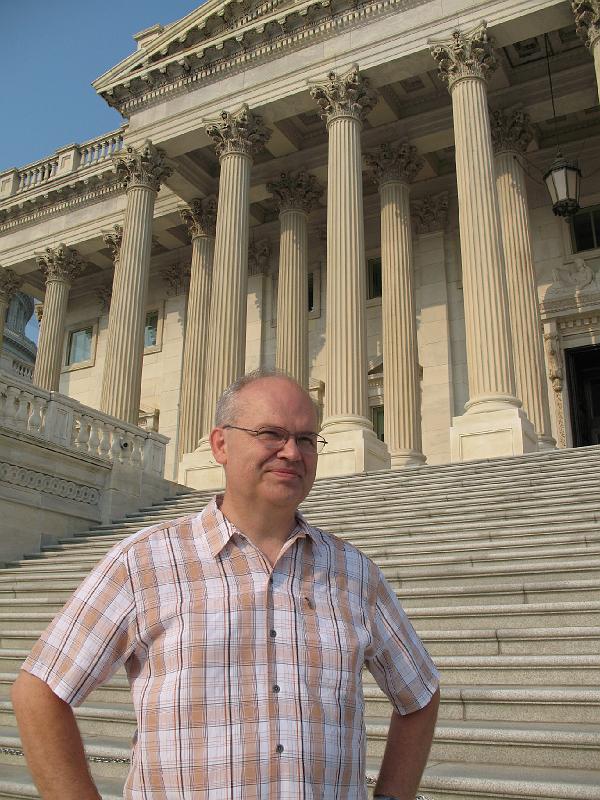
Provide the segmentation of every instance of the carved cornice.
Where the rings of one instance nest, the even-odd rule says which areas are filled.
[[[571,0],[571,6],[575,19],[576,29],[578,34],[590,49],[597,43],[600,37],[600,0]]]
[[[325,82],[315,82],[311,84],[310,93],[319,106],[321,116],[328,125],[336,118],[350,116],[362,122],[375,105],[377,101],[377,96],[375,92],[370,86],[369,80],[361,75],[357,65],[353,65],[347,73],[340,75],[334,72],[329,72]]]
[[[364,160],[370,178],[379,185],[392,181],[408,183],[412,181],[424,165],[424,160],[418,152],[417,148],[413,146],[407,141],[393,143],[384,143],[375,150],[364,154]]]
[[[243,30],[227,26],[209,37],[201,46],[195,45],[183,53],[141,65],[106,88],[98,88],[107,103],[128,117],[133,109],[164,100],[166,95],[187,91],[214,78],[222,79],[227,72],[246,70],[250,64],[265,62],[280,57],[283,50],[290,52],[302,48],[317,41],[334,37],[351,25],[361,25],[378,17],[392,15],[423,4],[428,0],[356,0],[350,8],[344,5],[338,10],[327,0],[306,0],[290,4],[286,11],[277,10],[244,24]]]
[[[431,42],[430,46],[432,57],[438,63],[440,79],[452,90],[457,81],[467,78],[478,78],[486,81],[490,75],[498,66],[493,47],[493,40],[488,36],[486,23],[484,22],[476,28],[464,33],[458,30],[453,32],[451,39],[438,42]]]
[[[247,104],[243,104],[241,108],[235,112],[222,111],[219,120],[207,124],[206,133],[214,142],[217,155],[220,159],[229,154],[237,154],[252,157],[263,149],[265,144],[270,139],[271,133],[264,125],[261,117],[250,110]]]
[[[119,260],[123,236],[123,227],[116,223],[111,231],[107,231],[102,233],[103,240],[110,250],[114,262]]]
[[[191,201],[189,207],[180,209],[180,215],[188,230],[189,235],[192,240],[198,237],[209,237],[214,238],[216,233],[217,199],[214,197],[198,198]]]
[[[292,210],[299,210],[309,214],[322,196],[325,189],[319,183],[315,176],[304,171],[297,172],[282,172],[278,181],[267,183],[267,189],[274,197],[280,213]]]
[[[271,244],[269,240],[265,239],[256,242],[252,240],[249,245],[248,252],[248,271],[251,276],[268,273],[271,253]]]
[[[20,288],[22,284],[22,279],[12,270],[8,268],[4,268],[0,267],[0,300],[7,304],[8,304]]]
[[[6,462],[0,462],[0,480],[16,486],[30,489],[57,496],[61,498],[91,505],[98,505],[100,498],[99,491],[95,487],[68,480],[52,475],[25,468]]]
[[[491,112],[490,117],[491,132],[494,149],[497,154],[504,152],[517,152],[521,154],[525,153],[534,137],[534,130],[528,113],[520,109],[508,112],[502,109],[496,109]]]
[[[48,247],[43,254],[37,256],[37,261],[40,268],[45,277],[46,281],[63,281],[71,284],[81,273],[85,267],[85,264],[76,250],[61,243],[54,249]]]
[[[415,228],[416,234],[427,234],[445,229],[448,218],[448,207],[449,203],[448,192],[443,192],[436,195],[428,195],[422,198],[411,201],[411,211]]]
[[[160,272],[161,277],[167,285],[167,296],[176,296],[189,289],[190,265],[182,262],[175,262],[163,268]]]
[[[154,146],[150,140],[146,140],[139,150],[129,145],[126,150],[113,157],[114,169],[117,176],[125,184],[126,188],[143,187],[157,192],[162,182],[171,175],[173,171],[166,161],[166,152]]]

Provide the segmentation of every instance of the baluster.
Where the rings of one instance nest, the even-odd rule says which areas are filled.
[[[74,430],[73,445],[77,450],[87,450],[87,444],[89,436],[89,432],[87,426],[86,417],[79,412],[74,412],[73,419],[73,426]]]
[[[99,420],[100,436],[100,442],[98,448],[98,455],[103,458],[108,458],[108,454],[110,449],[110,435],[112,426]]]
[[[32,394],[22,391],[18,399],[18,403],[14,421],[15,427],[19,430],[25,431],[27,430],[29,414],[29,402],[32,398]]]
[[[96,418],[90,418],[90,436],[88,442],[88,452],[92,455],[97,456],[99,452],[99,447],[101,439],[102,423]]]
[[[121,452],[120,441],[121,431],[117,428],[115,426],[111,426],[112,430],[112,434],[111,447],[109,453],[109,459],[114,463],[119,462],[121,457]]]
[[[30,433],[39,434],[42,428],[42,414],[46,406],[46,402],[43,398],[33,395],[31,403],[31,414],[28,423],[28,429]]]
[[[120,448],[120,463],[125,464],[131,464],[132,448],[133,443],[132,439],[128,433],[124,432],[119,438]]]
[[[90,453],[90,440],[92,433],[92,427],[94,422],[93,417],[85,413],[82,417],[85,426],[86,436],[85,445],[82,449]]]
[[[133,466],[140,467],[142,464],[144,437],[136,434],[132,438],[132,444],[131,463]]]
[[[14,427],[17,410],[17,402],[19,395],[20,397],[21,390],[13,386],[8,386],[7,391],[7,398],[4,411],[4,423],[6,427],[10,428]]]

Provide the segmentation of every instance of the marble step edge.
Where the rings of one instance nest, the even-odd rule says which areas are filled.
[[[23,765],[13,765],[3,764],[0,768],[0,800],[39,800],[39,795],[23,759]],[[103,800],[123,800],[123,780],[104,778],[94,779],[96,786],[101,794]]]

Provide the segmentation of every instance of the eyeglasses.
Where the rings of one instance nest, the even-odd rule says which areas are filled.
[[[313,432],[302,432],[293,434],[285,429],[277,427],[265,427],[257,430],[245,428],[233,425],[224,425],[222,429],[233,429],[243,431],[252,435],[262,444],[269,449],[276,451],[282,449],[291,437],[294,439],[297,447],[300,452],[306,455],[315,455],[320,453],[328,442],[323,437]]]

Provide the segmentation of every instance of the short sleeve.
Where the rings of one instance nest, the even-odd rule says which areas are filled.
[[[386,695],[398,713],[402,715],[414,712],[428,704],[439,685],[438,673],[428,653],[420,640],[391,587],[381,573],[371,622],[372,644],[366,655],[366,664],[379,686]]]
[[[74,707],[80,705],[94,688],[109,679],[131,654],[136,644],[136,624],[135,603],[125,556],[118,544],[103,559],[77,589],[38,640],[21,668],[47,683],[57,696]]]

